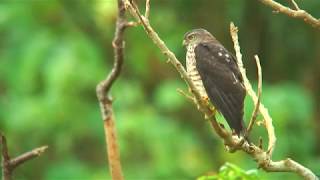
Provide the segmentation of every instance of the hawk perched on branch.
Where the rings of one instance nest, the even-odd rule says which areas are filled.
[[[243,134],[244,132],[243,114],[244,100],[246,92],[243,82],[243,79],[236,61],[233,55],[227,51],[219,41],[207,31],[203,29],[194,29],[185,34],[183,42],[187,49],[186,60],[186,66],[188,74],[203,98],[209,98],[211,102],[223,115],[231,129],[235,131],[237,135]]]

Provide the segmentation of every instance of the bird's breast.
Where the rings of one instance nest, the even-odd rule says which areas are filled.
[[[196,59],[194,51],[195,46],[191,45],[187,48],[186,63],[186,67],[188,76],[190,77],[202,97],[208,97],[205,89],[203,85],[203,83],[200,75],[196,67]]]

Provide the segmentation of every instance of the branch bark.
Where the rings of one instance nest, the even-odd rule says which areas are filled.
[[[237,136],[232,136],[232,134],[219,125],[215,118],[212,114],[214,111],[200,96],[192,81],[191,81],[184,68],[173,52],[169,50],[165,43],[161,39],[149,23],[149,19],[141,14],[137,6],[133,0],[125,0],[125,6],[130,13],[143,27],[147,35],[166,57],[179,73],[181,77],[186,83],[191,90],[191,92],[194,96],[200,111],[204,113],[206,117],[209,117],[212,126],[217,134],[224,142],[228,151],[233,152],[237,150],[241,150],[252,156],[259,166],[266,171],[278,172],[281,171],[293,172],[301,176],[306,179],[313,180],[318,178],[309,169],[290,159],[279,161],[272,161],[271,159],[272,151],[274,147],[276,139],[272,122],[272,120],[266,108],[262,104],[258,103],[258,98],[253,89],[246,75],[241,58],[240,47],[238,42],[237,29],[232,23],[231,32],[237,54],[238,63],[245,82],[248,93],[252,98],[256,105],[260,105],[258,108],[265,119],[265,125],[268,131],[269,139],[268,151],[265,151],[254,144],[248,142],[244,139]],[[146,1],[146,7],[150,8],[149,1]],[[259,63],[257,67],[261,67]]]
[[[249,132],[250,133],[252,129],[254,124],[255,124],[258,114],[260,105],[261,98],[262,86],[262,75],[260,61],[258,56],[256,55],[255,54],[256,63],[258,71],[258,94],[257,92],[258,99],[253,112],[250,122],[247,129],[247,134],[245,135],[249,136]]]
[[[45,152],[48,147],[49,146],[44,146],[37,148],[36,148],[17,157],[13,159],[10,158],[7,144],[6,139],[4,135],[0,134],[0,141],[2,148],[1,154],[2,156],[2,179],[4,180],[8,180],[12,179],[12,175],[14,170],[20,165],[26,162],[27,161],[32,159],[41,155]]]
[[[106,144],[107,146],[107,154],[111,176],[113,180],[122,180],[123,176],[121,164],[120,159],[120,155],[117,138],[115,124],[115,119],[112,107],[112,98],[108,95],[111,88],[114,83],[119,76],[121,71],[124,59],[124,33],[126,28],[130,26],[134,26],[135,23],[127,21],[125,15],[126,10],[124,4],[124,0],[117,0],[118,6],[118,11],[116,23],[115,33],[112,45],[114,49],[114,63],[113,67],[111,71],[106,78],[98,84],[96,88],[96,92],[99,103],[104,126]]]
[[[317,29],[320,30],[320,20],[314,17],[310,14],[304,10],[300,9],[297,4],[294,0],[289,0],[293,5],[295,9],[295,10],[282,5],[282,4],[279,3],[272,0],[259,0],[259,1],[275,10],[276,12],[280,12],[290,17],[295,18],[301,19],[308,24]]]

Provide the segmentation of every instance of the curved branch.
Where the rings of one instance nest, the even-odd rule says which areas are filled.
[[[114,64],[112,69],[107,78],[99,83],[97,87],[97,93],[99,100],[102,100],[106,98],[105,93],[110,91],[110,89],[115,81],[118,77],[120,74],[122,68],[123,62],[124,39],[123,38],[124,31],[127,26],[127,22],[125,18],[125,8],[122,0],[118,0],[118,14],[116,23],[115,34],[112,44],[112,45],[114,49]]]
[[[274,9],[275,11],[280,12],[287,15],[293,18],[296,18],[301,19],[308,24],[317,29],[320,30],[320,20],[318,19],[317,19],[307,12],[303,10],[300,9],[294,0],[290,0],[296,10],[286,7],[279,3],[272,0],[258,0],[261,2],[267,6],[268,6]]]
[[[299,6],[297,4],[294,0],[288,0],[289,2],[290,3],[291,3],[295,10],[300,10]]]
[[[289,158],[281,161],[271,162],[270,163],[268,167],[267,165],[264,169],[269,172],[292,172],[296,173],[305,179],[310,180],[317,180],[318,178],[313,172],[302,165],[296,162]]]
[[[232,22],[230,25],[230,31],[234,45],[234,48],[236,52],[237,62],[240,69],[240,71],[243,77],[245,86],[248,93],[251,97],[255,105],[256,104],[258,103],[258,98],[253,89],[246,75],[246,71],[243,65],[242,59],[242,55],[240,51],[240,48],[238,40],[238,33],[237,35],[238,30]],[[265,121],[265,126],[266,126],[269,138],[268,149],[269,154],[272,155],[272,153],[276,143],[276,137],[274,128],[272,124],[272,119],[264,105],[260,103],[259,108],[260,111]]]
[[[250,131],[252,130],[253,126],[255,123],[258,115],[260,104],[261,99],[262,85],[262,75],[260,61],[258,56],[256,55],[255,54],[256,63],[258,71],[258,90],[257,94],[258,98],[257,103],[256,102],[255,107],[249,124],[247,130],[246,136],[249,136]]]
[[[113,84],[119,76],[121,71],[124,59],[124,32],[127,27],[136,25],[134,23],[126,21],[125,15],[125,11],[126,11],[123,0],[117,0],[118,4],[118,13],[116,23],[115,33],[112,45],[114,49],[114,64],[112,69],[106,79],[102,81],[97,85],[96,89],[96,93],[99,101],[100,109],[104,125],[105,137],[106,142],[107,146],[107,153],[110,171],[113,180],[122,180],[123,176],[121,164],[120,159],[120,154],[117,140],[115,124],[115,118],[113,113],[112,104],[112,99],[108,95],[111,88]]]

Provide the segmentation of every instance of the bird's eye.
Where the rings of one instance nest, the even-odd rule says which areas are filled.
[[[188,36],[188,40],[193,40],[195,36],[193,34]]]

